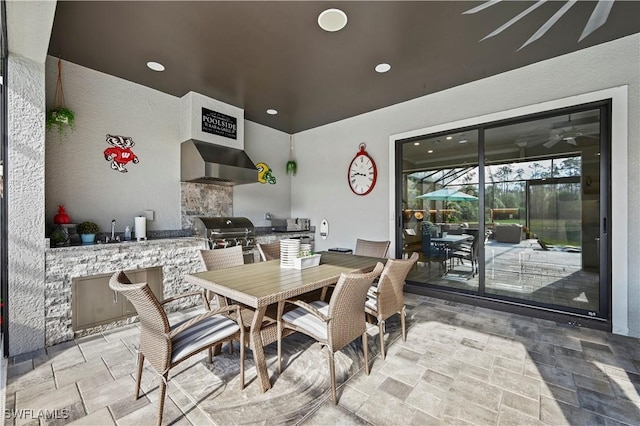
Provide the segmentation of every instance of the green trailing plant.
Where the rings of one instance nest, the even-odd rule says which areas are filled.
[[[73,111],[63,106],[58,106],[47,111],[46,120],[46,130],[49,131],[53,129],[54,127],[57,128],[58,133],[62,135],[67,128],[75,129],[75,119]]]
[[[285,170],[287,175],[291,174],[295,176],[297,172],[297,164],[293,158],[293,150],[292,139],[292,135],[290,135],[290,144],[289,159],[287,163],[286,164],[286,168]]]
[[[58,76],[53,104],[53,108],[48,110],[46,116],[46,130],[49,131],[55,127],[60,135],[64,134],[67,128],[75,129],[75,116],[73,111],[66,107],[65,103],[61,77],[62,73],[62,65],[60,57],[58,63]]]
[[[93,222],[87,221],[80,223],[77,228],[77,232],[80,234],[96,234],[99,232],[99,228],[97,224]]]

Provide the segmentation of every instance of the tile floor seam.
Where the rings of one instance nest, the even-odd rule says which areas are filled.
[[[201,408],[196,399],[191,396],[180,384],[178,380],[172,381],[171,382],[174,387],[178,389],[193,405],[192,409],[196,409],[204,415],[208,419],[209,419],[212,425],[216,425],[216,423],[212,417],[205,411]],[[172,400],[184,415],[187,419],[187,414],[182,411],[182,409],[175,400],[175,398],[171,396],[167,390],[167,396],[171,398]]]

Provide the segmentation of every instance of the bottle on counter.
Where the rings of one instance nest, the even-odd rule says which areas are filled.
[[[124,235],[124,240],[127,241],[131,240],[131,230],[130,226],[126,226],[125,228]]]

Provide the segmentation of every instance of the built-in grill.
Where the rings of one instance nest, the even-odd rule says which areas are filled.
[[[210,249],[217,249],[238,246],[242,246],[243,253],[245,256],[245,263],[249,262],[253,255],[253,250],[255,247],[255,229],[253,224],[248,218],[242,217],[194,217],[193,220],[194,231],[196,236],[206,238],[209,243]]]

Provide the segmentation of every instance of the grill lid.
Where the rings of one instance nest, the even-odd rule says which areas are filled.
[[[253,223],[248,218],[242,217],[194,217],[193,220],[194,228],[197,235],[207,238],[221,238],[246,235],[253,236],[255,231]]]

